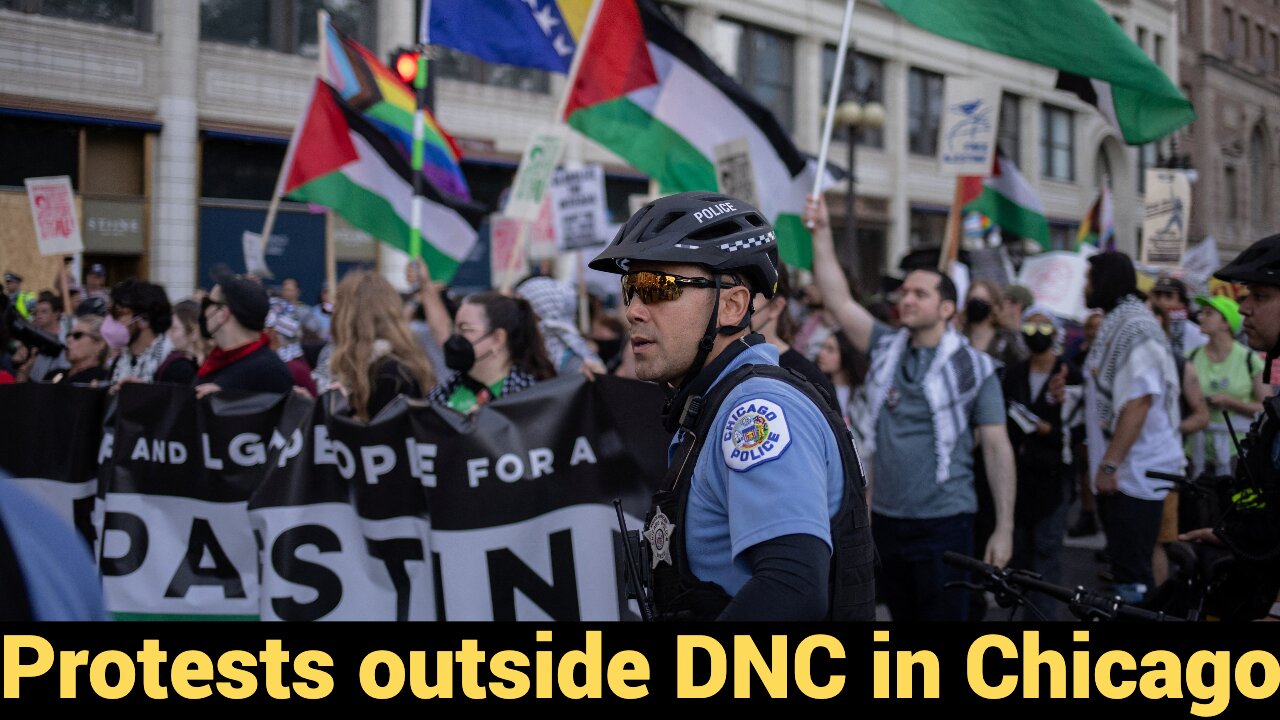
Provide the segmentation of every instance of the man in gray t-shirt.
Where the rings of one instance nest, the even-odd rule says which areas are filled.
[[[815,278],[829,309],[857,348],[869,354],[872,368],[867,377],[868,414],[859,421],[872,461],[872,528],[883,568],[876,580],[895,620],[964,620],[970,600],[963,591],[944,589],[945,582],[963,579],[965,574],[941,562],[944,551],[974,555],[973,522],[977,507],[973,468],[975,435],[981,445],[995,508],[996,526],[981,556],[990,564],[1005,566],[1012,553],[1013,508],[1016,477],[1006,426],[1004,402],[994,360],[971,347],[964,338],[948,326],[956,311],[956,289],[949,277],[935,270],[914,270],[904,279],[898,309],[903,328],[896,330],[879,323],[852,299],[836,258],[824,204],[818,199],[806,209],[806,218],[813,232]]]
[[[949,481],[941,483],[936,482],[937,460],[934,451],[934,421],[921,381],[937,355],[937,347],[908,347],[894,372],[892,385],[876,423],[876,452],[873,463],[875,476],[893,479],[876,485],[873,512],[892,518],[930,519],[977,512],[973,467],[974,436],[972,432],[961,432],[950,455]],[[1003,395],[998,376],[991,374],[983,381],[972,406],[968,424],[970,428],[986,425],[1003,425],[1006,421]],[[895,331],[888,326],[877,322],[870,341],[873,348],[888,333]]]

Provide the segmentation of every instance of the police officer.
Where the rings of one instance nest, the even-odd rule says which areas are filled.
[[[1222,541],[1235,552],[1238,562],[1244,562],[1245,572],[1235,573],[1256,581],[1231,587],[1228,592],[1239,594],[1266,592],[1263,606],[1279,598],[1275,592],[1280,583],[1280,483],[1280,395],[1274,394],[1263,403],[1264,409],[1249,429],[1242,443],[1227,510],[1216,528],[1206,528],[1183,534],[1181,540]],[[1246,285],[1248,293],[1239,306],[1248,343],[1252,349],[1266,353],[1262,380],[1280,392],[1280,233],[1258,240],[1214,275],[1219,279]],[[1258,606],[1245,597],[1232,597],[1232,601],[1247,608]],[[1276,602],[1267,614],[1280,619],[1280,602]]]
[[[628,220],[609,247],[589,264],[594,269],[620,274],[638,377],[661,383],[669,394],[663,422],[674,435],[669,455],[671,461],[645,525],[652,570],[653,602],[659,619],[784,620],[873,619],[873,558],[861,467],[846,427],[809,382],[778,367],[778,351],[750,330],[753,294],[774,295],[778,276],[777,242],[772,228],[757,209],[737,199],[714,193],[693,192],[667,196],[645,206]]]

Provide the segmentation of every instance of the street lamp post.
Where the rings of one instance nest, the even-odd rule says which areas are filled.
[[[845,209],[846,221],[843,260],[846,270],[860,276],[861,266],[860,255],[858,251],[856,219],[856,153],[857,133],[859,129],[878,129],[884,125],[885,113],[883,106],[877,102],[869,102],[864,105],[859,103],[856,99],[848,99],[838,105],[835,112],[835,122],[846,129],[846,139],[848,174]]]

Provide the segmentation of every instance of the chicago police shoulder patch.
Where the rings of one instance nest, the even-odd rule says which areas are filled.
[[[730,411],[722,433],[722,450],[725,462],[731,470],[743,471],[781,456],[790,444],[791,439],[785,415],[780,405],[772,401],[758,398],[738,404]]]

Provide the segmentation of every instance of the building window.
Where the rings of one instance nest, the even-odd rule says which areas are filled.
[[[151,30],[151,0],[5,0],[0,3],[0,7],[28,13],[36,13],[47,16],[64,18],[96,24],[101,24],[147,31]]]
[[[257,142],[206,136],[202,144],[201,181],[201,197],[269,201],[273,195],[280,166],[284,159],[286,145],[281,143]]]
[[[1177,9],[1179,20],[1179,35],[1184,37],[1188,35],[1190,31],[1190,20],[1191,4],[1186,0],[1179,0]]]
[[[1280,73],[1280,34],[1272,32],[1270,36],[1271,37],[1272,57],[1272,73]]]
[[[451,78],[479,84],[510,88],[529,92],[546,94],[550,92],[549,72],[536,69],[489,63],[467,53],[441,46],[433,46],[432,51],[432,60],[430,64],[430,72],[434,75],[443,78]]]
[[[0,180],[0,187],[24,188],[24,178],[69,175],[74,188],[79,188],[79,162],[80,132],[78,126],[67,123],[53,122],[43,119],[0,116]]]
[[[1231,56],[1234,52],[1235,35],[1234,24],[1234,17],[1232,9],[1228,7],[1223,7],[1223,27],[1225,30],[1224,36],[1225,54]]]
[[[1250,35],[1249,18],[1240,15],[1240,32],[1242,44],[1242,57],[1247,60],[1250,56]]]
[[[1136,43],[1143,52],[1147,53],[1147,29],[1141,26],[1137,26],[1136,31]]]
[[[1021,97],[1007,92],[1002,94],[998,124],[998,134],[997,143],[999,151],[1017,166],[1021,165],[1020,151],[1021,147]]]
[[[1157,33],[1153,35],[1153,60],[1158,67],[1164,68],[1164,46],[1165,40],[1163,36]]]
[[[794,130],[794,39],[789,36],[725,18],[716,20],[714,49],[715,58],[726,72],[736,80],[759,102],[773,114],[788,132]]]
[[[1265,230],[1271,212],[1268,206],[1269,182],[1268,171],[1269,163],[1267,157],[1264,132],[1260,126],[1254,129],[1250,144],[1250,218],[1255,231]]]
[[[268,3],[257,0],[201,0],[201,39],[315,57],[318,53],[317,11],[324,8],[330,15],[331,21],[336,28],[367,47],[372,46],[376,24],[375,5],[371,0],[284,0]]]
[[[1069,110],[1049,105],[1043,105],[1042,112],[1041,143],[1042,155],[1042,173],[1045,177],[1065,181],[1074,181],[1074,149],[1073,114]]]
[[[884,103],[883,91],[884,83],[884,60],[878,57],[854,52],[853,60],[854,64],[853,91],[853,99],[862,104],[873,102]],[[834,72],[837,49],[833,46],[828,45],[823,48],[822,58],[823,76],[823,99],[824,105]],[[858,145],[880,148],[884,146],[883,128],[859,128],[857,138]],[[847,129],[837,125],[833,130],[833,138],[843,141],[847,139]],[[850,78],[847,69],[844,77],[845,87],[849,87]],[[841,99],[847,98],[848,92],[841,92]]]
[[[1224,170],[1224,193],[1225,197],[1226,213],[1229,224],[1233,225],[1239,220],[1238,207],[1238,192],[1235,167],[1226,167]]]
[[[911,67],[908,80],[909,100],[908,115],[909,149],[912,154],[931,156],[936,155],[943,99],[943,75]]]
[[[946,229],[947,213],[943,211],[912,209],[910,215],[909,245],[912,250],[941,247],[945,234]]]

